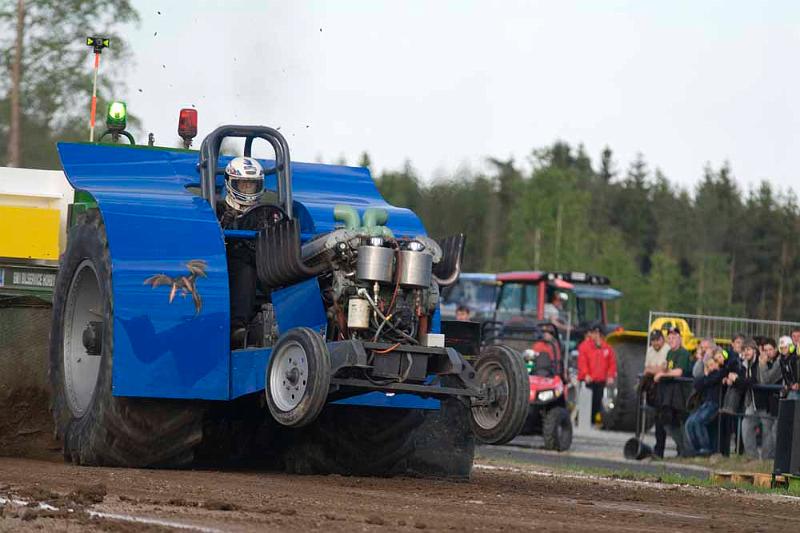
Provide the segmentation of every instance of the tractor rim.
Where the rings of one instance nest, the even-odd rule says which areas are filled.
[[[297,341],[291,341],[285,345],[277,353],[273,353],[274,360],[270,377],[270,393],[277,408],[285,412],[291,411],[299,405],[306,393],[308,374],[308,358],[305,350]]]
[[[477,406],[473,408],[473,416],[474,420],[482,429],[489,430],[494,429],[501,422],[508,407],[509,397],[509,392],[508,377],[502,366],[498,363],[494,362],[489,362],[481,367],[477,372],[477,379],[479,383],[483,383],[494,392],[494,399],[489,405],[483,406]]]
[[[103,320],[101,292],[96,269],[89,259],[82,261],[76,270],[70,285],[65,306],[63,336],[63,352],[65,395],[69,406],[75,417],[81,417],[86,413],[96,389],[101,361],[101,356],[89,354],[89,350],[84,343],[84,332],[91,322],[97,322]]]

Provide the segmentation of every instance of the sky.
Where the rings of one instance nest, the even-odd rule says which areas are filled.
[[[132,0],[142,19],[137,27],[124,28],[134,56],[126,71],[128,107],[156,137],[157,144],[175,145],[179,107],[194,105],[198,110],[200,131],[195,144],[220,123],[261,124],[280,128],[290,143],[293,161],[334,161],[343,157],[353,165],[364,150],[370,154],[374,170],[399,169],[408,159],[424,180],[450,176],[460,169],[486,170],[486,157],[509,158],[527,165],[532,149],[560,140],[583,145],[596,164],[605,145],[613,149],[618,170],[624,171],[638,153],[672,180],[690,189],[708,164],[717,167],[727,161],[745,189],[766,179],[781,189],[796,186],[795,154],[800,142],[800,2],[786,1],[513,1],[196,1]]]

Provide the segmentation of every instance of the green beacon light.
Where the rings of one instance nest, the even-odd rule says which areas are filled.
[[[126,127],[127,112],[125,103],[120,101],[115,101],[109,104],[106,121],[106,125],[109,131],[114,132],[122,132]]]
[[[135,140],[131,134],[125,130],[127,123],[127,108],[125,102],[119,101],[112,101],[108,106],[106,121],[106,130],[99,138],[97,142],[101,142],[105,137],[110,135],[113,143],[118,143],[120,136],[124,136],[129,141],[131,145],[135,144]]]

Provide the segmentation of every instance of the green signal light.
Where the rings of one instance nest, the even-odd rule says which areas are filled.
[[[111,102],[108,107],[106,122],[107,128],[111,131],[123,131],[126,127],[127,112],[125,103],[120,101]]]

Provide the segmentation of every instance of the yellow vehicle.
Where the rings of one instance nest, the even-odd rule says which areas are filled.
[[[47,449],[52,431],[52,417],[49,411],[47,363],[51,312],[50,303],[57,273],[59,256],[64,251],[68,211],[75,194],[62,171],[38,170],[0,167],[0,407],[0,450],[5,454],[21,453],[38,455],[37,450]],[[45,441],[39,447],[32,445],[39,440]]]

